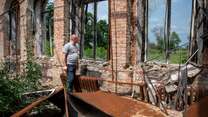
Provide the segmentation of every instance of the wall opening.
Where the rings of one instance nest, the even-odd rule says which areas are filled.
[[[10,64],[8,64],[11,71],[11,72],[14,71],[18,71],[20,66],[19,64],[20,60],[20,36],[19,38],[20,34],[20,6],[18,1],[14,0],[13,0],[10,5],[8,15],[9,13],[9,26],[8,30],[9,38],[8,45],[7,44],[5,45],[10,47],[6,47],[8,48],[8,52],[7,57],[9,57],[9,60]]]
[[[20,7],[18,1],[14,0],[14,2],[13,0],[10,7],[9,16],[9,37],[10,41],[8,42],[10,42],[9,47],[10,45],[9,51],[9,55],[12,56],[16,56],[20,55],[20,47],[19,32],[20,34],[19,29],[20,31],[19,27],[20,28],[19,24],[20,26]]]
[[[165,63],[165,62],[174,64],[185,63],[188,57],[188,47],[190,35],[191,18],[192,6],[192,0],[183,1],[175,0],[170,0],[169,4],[166,0],[157,0],[153,2],[149,0],[148,11],[148,38],[147,43],[148,41],[147,48],[147,60],[153,60],[153,61]],[[183,6],[185,5],[186,7]]]
[[[85,14],[84,23],[85,23],[84,32],[83,58],[89,59],[100,60],[107,60],[109,44],[109,21],[108,14],[109,10],[108,5],[108,1],[106,0],[105,1],[101,1],[88,3],[84,5],[84,10]]]

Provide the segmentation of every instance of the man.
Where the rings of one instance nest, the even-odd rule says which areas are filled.
[[[76,69],[78,66],[79,50],[79,45],[78,47],[79,40],[78,36],[77,36],[74,34],[73,34],[70,39],[70,42],[64,45],[63,51],[65,55],[65,63],[66,67],[65,68],[67,71],[67,81],[68,85],[67,83],[68,92],[72,92],[73,90],[73,82],[75,77]]]

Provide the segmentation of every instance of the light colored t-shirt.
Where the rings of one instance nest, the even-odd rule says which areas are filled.
[[[75,45],[70,42],[66,44],[65,43],[63,50],[64,54],[68,54],[67,59],[67,64],[74,65],[77,63],[79,56],[79,45],[77,44]]]

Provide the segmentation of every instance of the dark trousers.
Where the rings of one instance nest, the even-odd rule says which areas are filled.
[[[73,90],[73,84],[75,76],[76,70],[76,65],[67,65],[67,82],[68,84],[67,85],[68,93],[71,93]],[[78,114],[71,105],[70,103],[69,108],[69,117],[78,117]]]
[[[73,84],[75,76],[76,70],[76,65],[72,65],[68,64],[67,67],[67,84],[68,82],[67,87],[69,93],[73,91]]]

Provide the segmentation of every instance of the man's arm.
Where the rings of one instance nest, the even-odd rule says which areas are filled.
[[[67,59],[68,53],[65,54],[65,59],[64,59],[66,67],[67,65]]]
[[[68,50],[69,48],[67,44],[65,46],[64,44],[63,51],[64,61],[65,67],[64,65],[64,70],[67,70],[67,62]]]
[[[80,49],[79,44],[76,45],[78,49],[78,53],[77,51],[78,55],[78,59],[76,65],[77,67],[75,68],[79,69],[79,63],[80,53]]]

